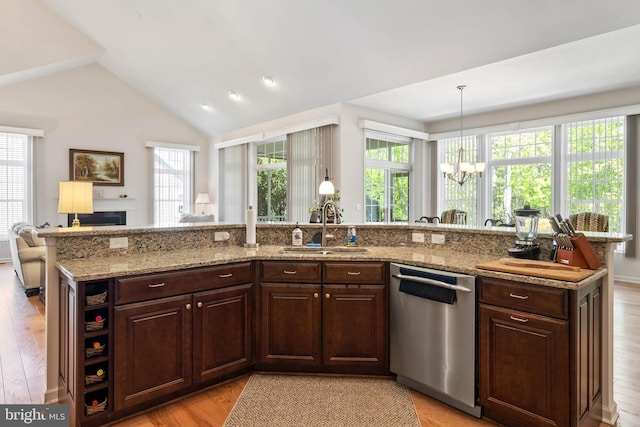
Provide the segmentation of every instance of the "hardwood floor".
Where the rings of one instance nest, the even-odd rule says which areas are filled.
[[[41,403],[44,392],[45,363],[44,358],[44,307],[38,296],[26,298],[11,265],[0,263],[0,403]],[[614,389],[620,415],[617,427],[640,427],[640,335],[640,287],[616,285],[614,292],[614,359]],[[244,387],[249,377],[245,376],[162,406],[115,424],[120,427],[183,426],[198,425],[221,426]],[[426,427],[463,426],[495,426],[490,421],[476,419],[417,392],[411,392],[422,426]]]

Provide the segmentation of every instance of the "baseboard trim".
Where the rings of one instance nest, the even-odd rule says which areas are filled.
[[[47,404],[54,404],[59,403],[59,397],[58,399],[60,387],[56,387],[55,389],[46,389],[44,395],[44,403]]]
[[[640,285],[640,279],[637,277],[629,276],[625,276],[615,275],[614,278],[614,282],[623,282],[631,284]]]
[[[614,401],[611,402],[612,406],[608,407],[603,404],[602,407],[602,422],[607,423],[605,424],[615,425],[619,417],[619,413],[617,409],[617,403]]]

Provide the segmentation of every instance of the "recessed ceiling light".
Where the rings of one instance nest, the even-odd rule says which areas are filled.
[[[232,99],[236,101],[239,101],[241,98],[239,94],[234,91],[230,90],[229,92],[228,90],[228,96]]]
[[[274,86],[275,84],[275,80],[270,76],[266,75],[262,77],[262,79],[265,85],[270,86]]]
[[[206,111],[212,111],[213,109],[213,108],[210,104],[206,103],[202,103],[201,106],[202,109]]]

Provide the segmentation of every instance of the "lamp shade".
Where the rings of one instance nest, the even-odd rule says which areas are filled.
[[[210,202],[209,198],[208,193],[198,193],[195,202],[195,204],[209,204]]]
[[[68,181],[68,182],[59,182],[59,200],[58,213],[71,213],[75,214],[82,213],[93,213],[93,184],[89,182]]]
[[[335,191],[334,186],[329,177],[328,173],[328,169],[327,167],[324,181],[320,183],[319,190],[319,194],[322,195],[333,195]]]

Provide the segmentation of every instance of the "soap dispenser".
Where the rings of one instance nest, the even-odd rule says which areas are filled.
[[[292,233],[292,245],[295,246],[302,246],[303,242],[303,233],[301,229],[299,227],[297,222],[296,226]]]

